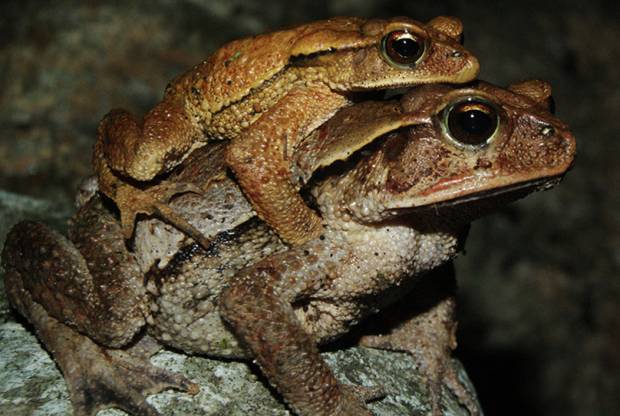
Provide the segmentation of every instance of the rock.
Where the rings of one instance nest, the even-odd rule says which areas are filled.
[[[207,416],[223,415],[234,416],[250,415],[261,416],[286,415],[290,413],[254,367],[242,362],[214,360],[202,357],[190,356],[164,350],[153,357],[152,362],[159,366],[182,373],[201,386],[200,392],[196,396],[170,391],[151,396],[148,400],[162,415]],[[0,325],[0,372],[2,379],[0,383],[0,414],[62,416],[71,414],[71,406],[62,376],[51,358],[38,342],[34,335],[20,323],[9,321]],[[354,347],[344,350],[326,353],[324,356],[341,381],[369,386],[383,386],[387,396],[369,405],[376,416],[395,416],[425,414],[429,412],[427,397],[413,358],[407,354]],[[443,403],[444,415],[465,416],[469,413],[457,403],[454,397],[445,391]],[[119,410],[109,409],[99,412],[97,416],[118,416],[127,414]],[[454,361],[463,379],[473,389],[459,363]]]

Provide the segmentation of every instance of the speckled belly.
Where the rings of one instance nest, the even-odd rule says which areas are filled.
[[[234,337],[220,317],[218,302],[219,294],[236,272],[283,248],[276,236],[258,221],[251,221],[240,229],[216,240],[208,252],[195,244],[182,248],[164,268],[153,267],[147,274],[147,285],[152,293],[151,311],[147,321],[149,325],[149,333],[166,345],[191,353],[205,354],[223,357],[241,357],[245,355]]]

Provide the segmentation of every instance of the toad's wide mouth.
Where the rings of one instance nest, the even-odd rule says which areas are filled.
[[[465,192],[450,198],[431,198],[419,204],[400,204],[396,207],[390,207],[396,215],[426,211],[439,211],[445,209],[449,209],[468,206],[495,204],[495,202],[508,203],[519,199],[533,192],[547,190],[555,186],[563,179],[565,172],[559,174],[554,174],[547,176],[534,179],[528,179],[518,182],[502,186],[491,187],[477,191]]]
[[[439,209],[447,207],[453,207],[478,202],[482,200],[488,200],[495,199],[499,197],[505,198],[514,195],[514,199],[518,199],[530,193],[550,189],[559,183],[562,179],[564,175],[558,175],[550,177],[542,178],[536,180],[513,184],[499,188],[483,190],[444,201],[432,203],[417,207],[421,209],[430,207]]]

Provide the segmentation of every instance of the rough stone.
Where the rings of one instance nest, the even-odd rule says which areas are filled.
[[[243,362],[221,361],[201,357],[189,356],[169,351],[162,351],[152,358],[153,364],[182,373],[200,385],[200,391],[196,396],[170,391],[151,396],[147,400],[165,416],[171,415],[234,416],[254,415],[258,416],[289,415],[287,410],[272,389],[268,388],[255,368]],[[31,332],[20,323],[10,321],[0,324],[0,414],[44,416],[62,416],[71,414],[71,406],[62,376],[53,361]],[[341,381],[369,386],[381,386],[386,392],[385,398],[372,403],[370,407],[377,416],[397,416],[428,413],[429,409],[426,393],[412,357],[406,354],[353,347],[345,350],[325,353],[325,357]],[[469,414],[446,390],[443,402],[445,416],[465,416]],[[115,408],[98,412],[98,416],[118,416],[127,414]],[[454,361],[463,379],[468,380],[467,376],[458,362]]]

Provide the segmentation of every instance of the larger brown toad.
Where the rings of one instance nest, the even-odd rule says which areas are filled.
[[[127,251],[119,222],[94,196],[75,215],[68,239],[38,223],[22,222],[11,231],[2,254],[10,303],[34,325],[38,335],[55,357],[68,384],[76,415],[92,414],[102,407],[116,406],[135,414],[157,414],[143,396],[170,386],[195,392],[195,386],[184,378],[154,367],[135,354],[150,343],[141,328],[161,343],[191,353],[226,357],[253,358],[269,381],[298,415],[371,415],[364,401],[377,392],[339,383],[318,353],[317,345],[333,341],[363,319],[406,295],[422,274],[452,259],[458,253],[463,227],[480,214],[537,189],[545,189],[557,183],[572,163],[576,145],[566,126],[548,112],[549,87],[536,80],[502,89],[480,82],[460,89],[442,84],[413,89],[399,102],[365,103],[345,110],[316,132],[328,147],[339,148],[338,142],[369,131],[382,135],[341,164],[335,163],[317,174],[309,189],[326,225],[323,236],[291,249],[257,216],[233,180],[225,175],[222,146],[209,147],[191,156],[170,180],[209,184],[202,194],[183,194],[172,201],[173,206],[213,242],[206,250],[180,232],[154,219],[138,223],[134,252]],[[436,384],[446,382],[474,414],[478,411],[444,362],[454,344],[453,300],[448,297],[424,314],[398,324],[382,337],[362,337],[363,345],[409,350],[427,367],[431,392],[436,395]],[[310,161],[301,146],[295,163],[301,176],[328,163],[330,152]],[[383,122],[399,128],[385,132]],[[434,414],[440,412],[434,396]],[[378,123],[368,114],[377,114]]]

